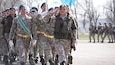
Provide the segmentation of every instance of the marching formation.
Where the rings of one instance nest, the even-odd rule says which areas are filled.
[[[90,25],[89,30],[89,39],[90,41],[88,42],[91,42],[91,36],[93,39],[94,44],[96,41],[95,42],[96,38],[95,40],[96,37],[96,33],[97,35],[97,42],[99,42],[103,43],[106,37],[107,37],[109,41],[107,42],[110,43],[115,43],[115,25],[111,24],[113,23],[107,23],[109,24],[105,23],[102,25],[100,22],[99,25],[97,27],[92,24]]]
[[[78,26],[76,19],[69,13],[69,6],[65,5],[60,5],[60,7],[51,8],[47,10],[47,4],[45,3],[44,2],[41,6],[42,12],[40,13],[38,13],[38,8],[36,7],[32,7],[29,12],[26,11],[26,7],[24,5],[20,5],[18,15],[16,15],[16,11],[15,8],[13,8],[7,9],[0,14],[0,61],[1,61],[6,65],[12,65],[13,62],[19,61],[19,64],[22,65],[26,65],[27,61],[28,63],[29,61],[30,65],[34,65],[38,63],[39,61],[41,64],[42,65],[47,65],[47,61],[50,65],[67,65],[72,64],[72,57],[71,53],[72,49],[75,50],[76,50],[75,46],[77,38]],[[40,60],[37,59],[40,58]]]

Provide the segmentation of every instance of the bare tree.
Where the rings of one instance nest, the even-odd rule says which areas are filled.
[[[78,3],[78,4],[84,11],[83,15],[84,13],[83,19],[84,17],[84,21],[83,25],[85,25],[85,19],[89,19],[87,20],[91,23],[89,24],[94,24],[96,26],[97,25],[97,21],[99,18],[99,14],[98,14],[96,9],[95,9],[93,5],[93,1],[91,0],[84,0],[81,5],[81,3]],[[83,3],[83,2],[84,2],[85,3]]]
[[[107,2],[107,3],[104,7],[105,11],[106,10],[105,14],[108,21],[114,24],[115,24],[115,0],[109,0],[109,2]]]

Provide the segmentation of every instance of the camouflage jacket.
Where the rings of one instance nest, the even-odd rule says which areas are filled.
[[[55,38],[54,31],[54,29],[56,25],[55,24],[56,20],[56,16],[53,16],[52,14],[48,14],[44,17],[44,21],[48,24],[45,25],[49,27],[46,28],[50,28],[46,30],[46,34],[53,35],[54,35]],[[77,27],[74,29],[73,28],[71,32],[72,34],[71,36],[73,41],[74,43],[77,39],[76,40],[77,36]],[[74,19],[71,17],[68,24],[68,28],[72,28],[72,23],[73,23],[77,26],[76,22],[75,19]]]
[[[9,40],[12,40],[16,34],[17,37],[19,35],[17,34],[28,35],[24,30],[20,24],[19,23],[17,19],[17,18],[18,17],[14,18],[11,29],[9,36]],[[22,18],[24,17],[19,16],[22,20],[27,28],[29,29],[33,36],[33,39],[37,39],[37,35],[36,30],[37,32],[37,27],[36,23],[32,21],[31,17],[30,17],[26,15],[26,17]]]

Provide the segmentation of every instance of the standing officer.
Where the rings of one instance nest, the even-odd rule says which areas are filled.
[[[12,39],[13,41],[13,39],[16,33],[16,46],[19,58],[20,63],[21,65],[25,65],[25,64],[27,60],[27,54],[29,50],[27,49],[29,49],[30,41],[31,40],[32,40],[32,43],[35,44],[36,44],[37,40],[36,42],[37,37],[36,28],[36,23],[31,21],[31,17],[27,16],[25,7],[22,5],[20,5],[19,8],[20,15],[13,20],[13,24],[12,25],[9,37],[9,44],[11,49],[13,45],[14,45]],[[25,29],[30,31],[31,32],[28,32],[32,34],[30,36],[28,33],[27,35],[27,32],[25,30],[24,26],[23,28],[24,25],[25,24],[26,27],[28,28]],[[33,38],[33,41],[31,38],[31,36],[32,35]],[[21,22],[24,23],[23,25],[22,23],[21,25],[20,21]]]

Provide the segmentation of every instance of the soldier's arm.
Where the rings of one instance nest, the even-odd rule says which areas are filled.
[[[33,21],[36,19],[32,20],[31,19],[32,23],[33,23],[32,28],[33,39],[37,40],[37,22],[38,22],[40,21],[35,22],[37,21]]]
[[[44,17],[43,21],[45,22],[49,22],[51,20],[49,19],[55,20],[55,16],[54,15],[56,12],[56,10],[52,10],[54,11],[49,11],[45,17]]]
[[[9,40],[13,40],[14,37],[16,32],[17,26],[17,20],[18,19],[14,18],[11,29],[10,30],[9,36]]]

